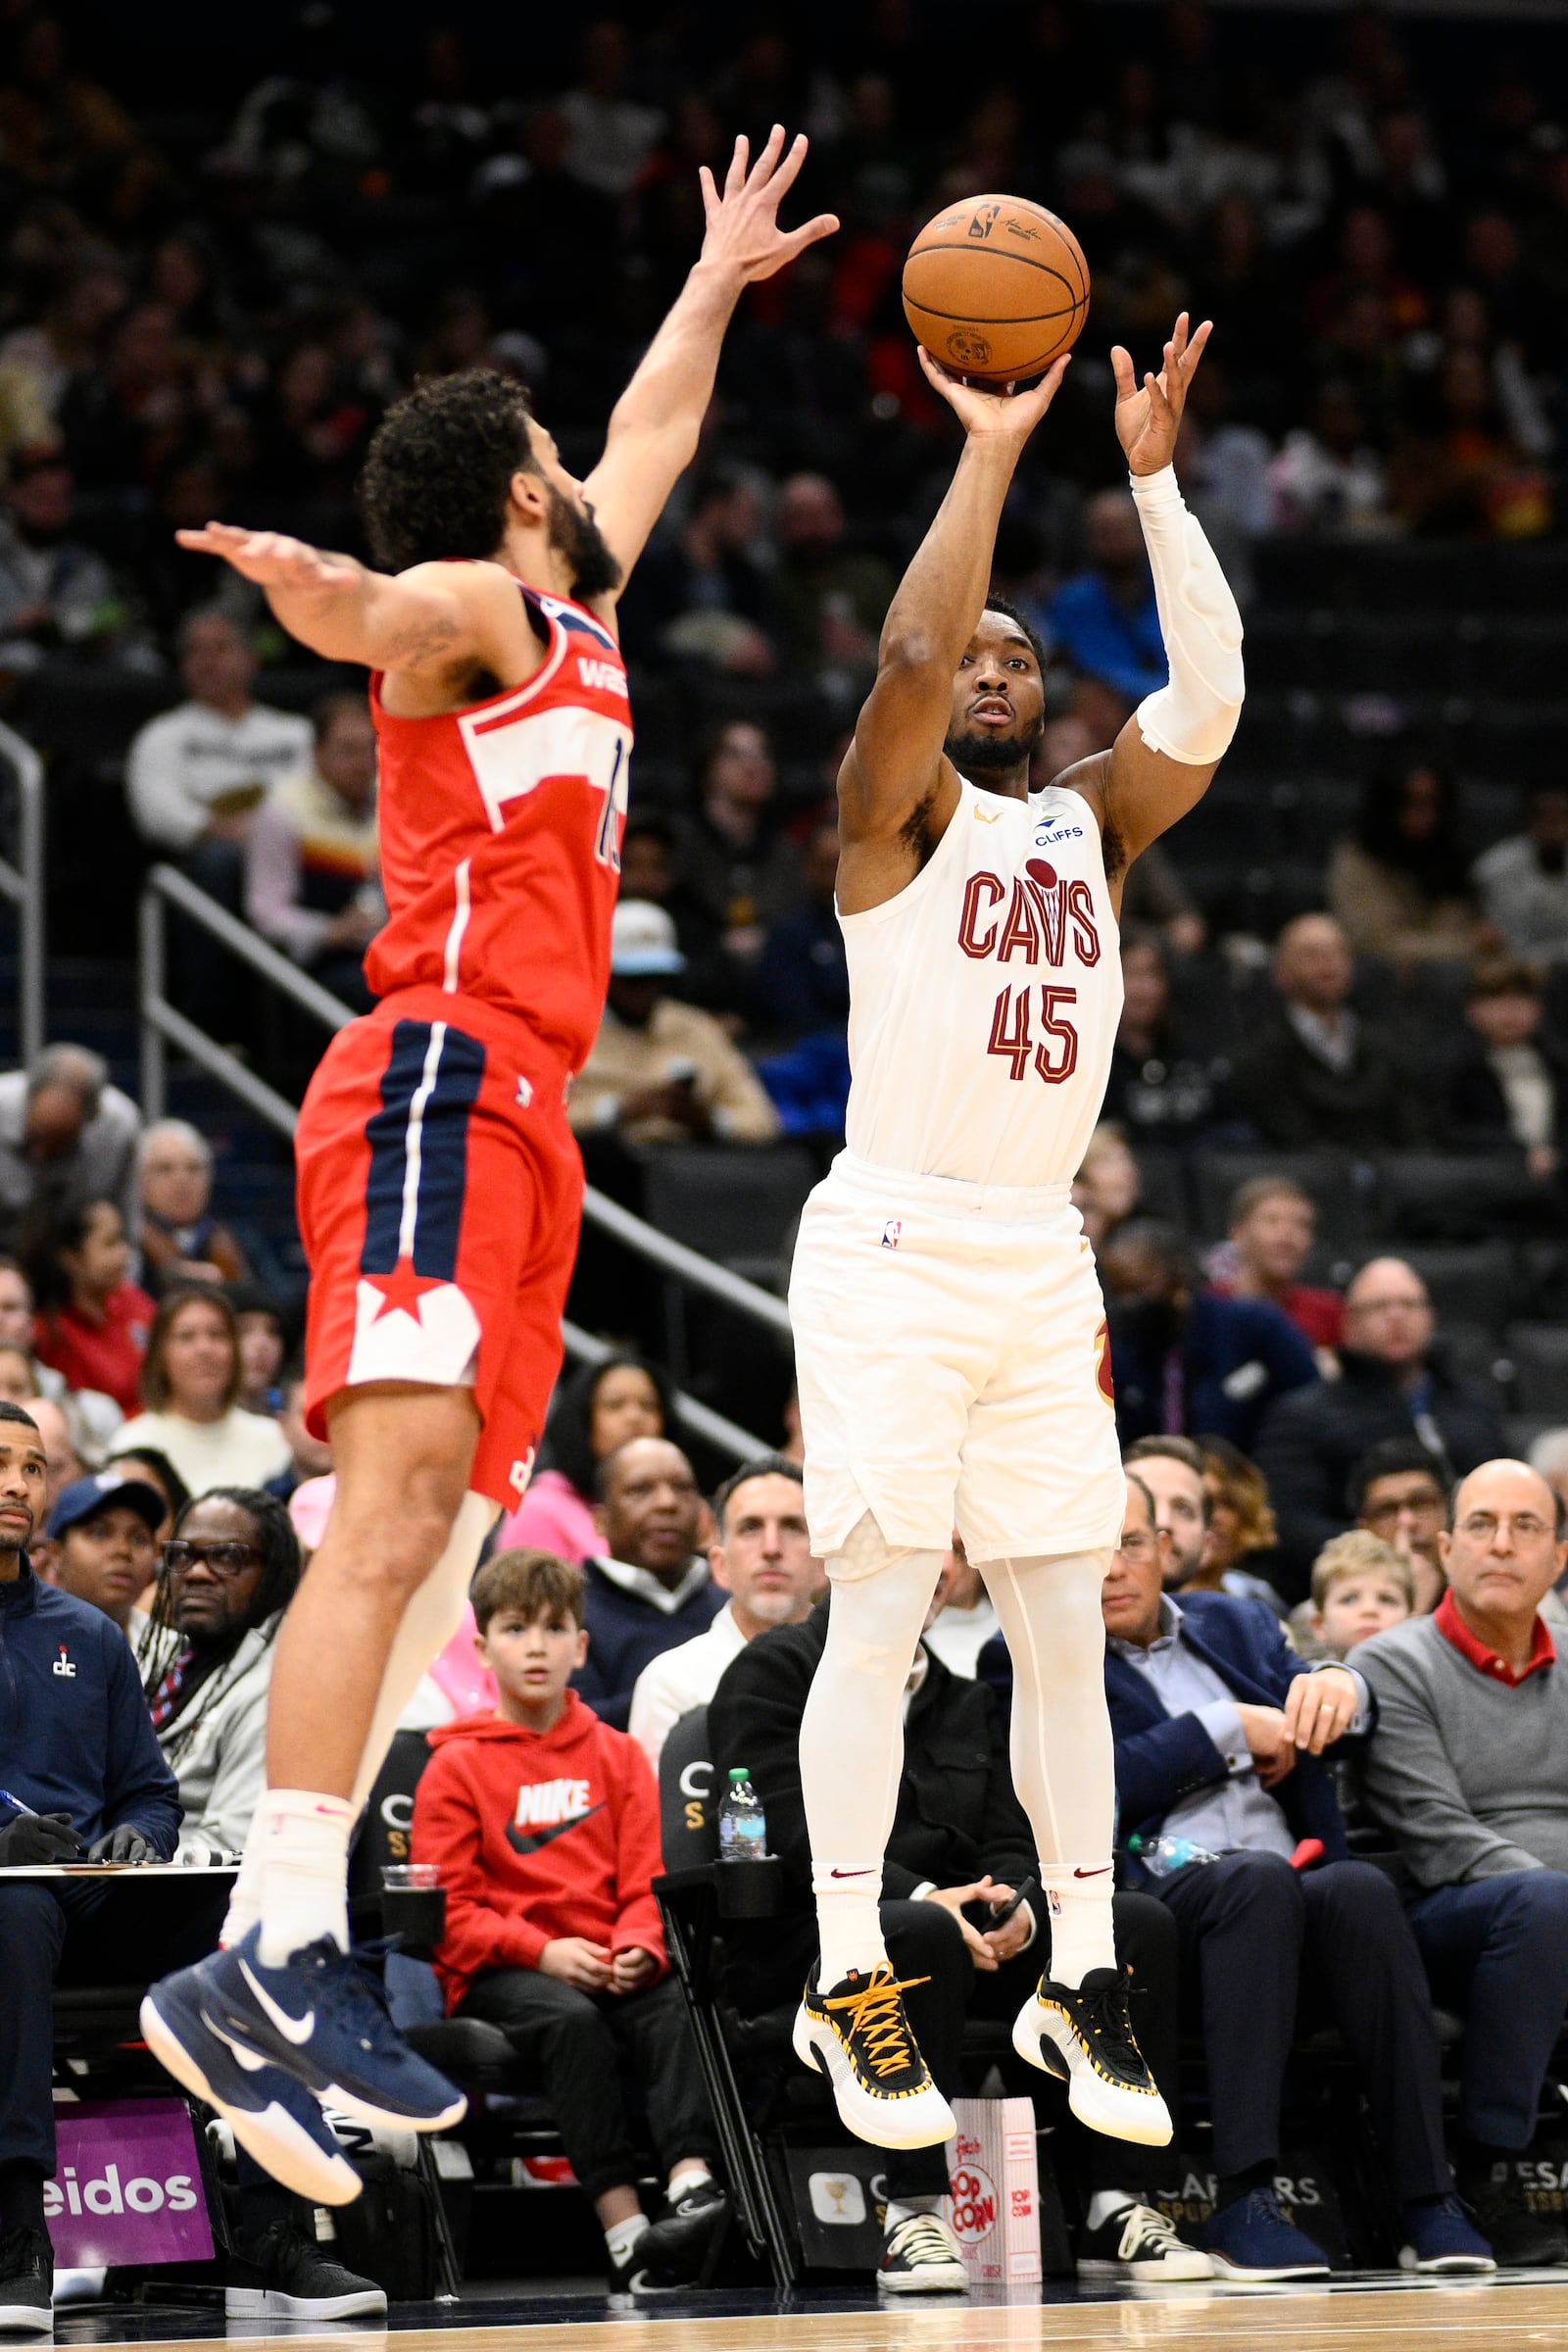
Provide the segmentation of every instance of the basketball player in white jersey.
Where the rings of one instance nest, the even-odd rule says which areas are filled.
[[[801,1761],[822,1948],[796,2023],[797,2052],[829,2074],[845,2125],[873,2143],[903,2148],[944,2141],[956,2126],[912,2040],[880,1930],[881,1868],[900,1782],[905,1686],[954,1526],[991,1592],[1012,1654],[1012,1773],[1036,1836],[1050,1966],[1013,2030],[1022,2056],[1068,2081],[1073,2111],[1112,2135],[1163,2145],[1171,2123],[1134,2040],[1112,1935],[1113,1762],[1103,1690],[1101,1593],[1124,1505],[1101,1290],[1069,1188],[1099,1115],[1122,1001],[1116,919],[1129,863],[1200,799],[1234,732],[1244,693],[1240,616],[1222,571],[1175,483],[1172,461],[1185,395],[1210,331],[1181,317],[1155,378],[1115,350],[1116,423],[1149,551],[1171,678],[1140,707],[1113,745],[1031,796],[1028,760],[1044,722],[1040,650],[1024,623],[987,596],[995,534],[1018,458],[1064,377],[1066,361],[1014,398],[959,384],[921,353],[927,377],[966,429],[955,481],[888,612],[874,684],[839,776],[842,851],[836,895],[851,975],[849,1145],[806,1206],[791,1281],[809,1532],[833,1583],[827,1642],[802,1725]]]

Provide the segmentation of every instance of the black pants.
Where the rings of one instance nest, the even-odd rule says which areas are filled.
[[[966,2017],[1012,2021],[1049,1963],[1049,1944],[1044,1936],[994,1972],[976,1972],[955,1917],[943,1905],[922,1901],[886,1901],[880,1906],[884,1940],[897,1977],[914,1982],[904,1997],[910,2026],[937,2087],[950,2099],[961,2090],[960,2052]],[[1114,1897],[1117,1954],[1133,1973],[1133,2017],[1142,2048],[1167,2099],[1175,2099],[1178,2023],[1177,1936],[1161,1904],[1134,1892]],[[815,1921],[808,1916],[758,1925],[735,1941],[732,1994],[744,2014],[754,2015],[796,1997],[817,1949]],[[1085,2132],[1079,2151],[1092,2187],[1125,2187],[1141,2193],[1148,2186],[1152,2151]],[[948,2188],[949,2150],[946,2145],[887,2152],[886,2179],[890,2197],[941,2194]]]
[[[1430,1890],[1413,1901],[1409,1916],[1438,2000],[1464,2013],[1465,2031],[1460,2073],[1459,2121],[1468,2136],[1492,2146],[1523,2150],[1535,2134],[1542,2088],[1568,2007],[1568,1874],[1540,1868]]]
[[[28,2162],[48,2178],[56,2166],[52,2075],[52,2002],[54,1984],[107,1984],[148,1982],[215,1949],[227,1903],[229,1887],[163,1879],[138,1885],[126,1880],[33,1881],[0,1879],[0,2163]]]
[[[1155,1890],[1177,1918],[1189,1989],[1200,2009],[1210,2094],[1216,2169],[1226,2177],[1279,2158],[1282,2086],[1288,2056],[1302,2017],[1337,2025],[1359,2066],[1390,2180],[1401,2202],[1442,2193],[1452,2184],[1443,2144],[1439,2054],[1426,1973],[1393,1881],[1370,1863],[1346,1861],[1299,1873],[1277,1855],[1238,1852],[1156,1883]]]
[[[637,2182],[640,2168],[622,2084],[629,2072],[644,2103],[656,2154],[663,2168],[686,2156],[716,2157],[717,2142],[681,1996],[672,1979],[627,1996],[589,1994],[536,1970],[513,1969],[484,1974],[471,1985],[458,2012],[498,2025],[552,2108],[573,2171],[589,2197]]]

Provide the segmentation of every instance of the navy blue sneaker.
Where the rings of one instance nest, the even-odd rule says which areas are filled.
[[[214,1954],[151,1991],[147,2002],[171,2038],[185,2048],[191,2000],[165,1997],[188,1987],[202,2021],[201,2048],[215,2032],[236,2051],[245,2051],[286,2074],[316,2097],[372,2127],[432,2132],[461,2121],[466,2104],[464,2094],[403,2041],[391,2022],[379,1973],[365,1956],[346,1953],[325,1936],[296,1952],[284,1966],[270,1969],[259,1958],[259,1930],[253,1929],[239,1944]]]
[[[344,2205],[359,2195],[363,2180],[346,2158],[312,2093],[300,2083],[219,2032],[204,2012],[200,1968],[190,1968],[166,1980],[145,1995],[140,2012],[141,2030],[151,2051],[183,2087],[216,2109],[229,2124],[235,2138],[270,2175],[313,2205]]]
[[[1272,2187],[1256,2187],[1214,2214],[1202,2230],[1202,2242],[1218,2278],[1258,2281],[1273,2281],[1327,2275],[1330,2265],[1319,2246],[1288,2221]]]
[[[1496,2267],[1492,2248],[1472,2222],[1457,2194],[1451,2194],[1405,2205],[1402,2216],[1403,2237],[1398,2259],[1401,2270],[1430,2274],[1455,2275],[1492,2273]]]

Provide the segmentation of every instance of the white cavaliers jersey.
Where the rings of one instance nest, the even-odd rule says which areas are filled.
[[[1123,1002],[1117,927],[1105,879],[1100,830],[1081,795],[1054,786],[1024,802],[988,793],[961,779],[959,805],[927,865],[899,895],[875,908],[841,917],[851,985],[849,1047],[853,1073],[845,1141],[856,1159],[891,1170],[1018,1189],[1072,1181],[1100,1114]]]

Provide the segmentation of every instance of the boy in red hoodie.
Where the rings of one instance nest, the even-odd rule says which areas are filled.
[[[672,2288],[695,2280],[728,2208],[710,2167],[717,2144],[682,2002],[670,1977],[651,1878],[662,1868],[658,1792],[648,1761],[631,1738],[601,1723],[567,1684],[587,1654],[581,1570],[540,1550],[501,1551],[480,1570],[472,1589],[478,1656],[497,1678],[499,1708],[436,1729],[414,1809],[413,1858],[438,1866],[447,1896],[446,1933],[435,1961],[450,2011],[499,2025],[551,2102],[570,2162],[604,2228],[614,2288],[635,2293]],[[661,2218],[650,2224],[635,2188],[640,2167],[621,2084],[635,2082],[668,2188]]]

